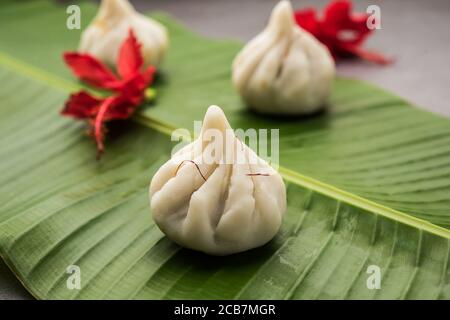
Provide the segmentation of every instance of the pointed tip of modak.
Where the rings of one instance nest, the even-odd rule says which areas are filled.
[[[269,23],[269,27],[273,28],[290,30],[294,25],[294,15],[292,6],[289,0],[280,0],[273,9],[270,18]]]
[[[284,13],[292,13],[293,11],[293,9],[290,1],[288,0],[280,0],[275,6],[273,10],[273,12]]]
[[[117,16],[134,12],[134,8],[128,0],[102,0],[100,5],[100,9],[99,13],[100,13],[106,16]]]
[[[217,129],[221,131],[225,131],[227,129],[231,129],[231,126],[230,126],[226,117],[222,109],[219,107],[215,105],[211,105],[207,110],[205,114],[203,122],[202,131],[204,131],[207,129]]]

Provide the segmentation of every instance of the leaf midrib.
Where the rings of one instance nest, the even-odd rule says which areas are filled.
[[[279,166],[278,171],[285,180],[324,195],[370,212],[412,227],[421,230],[428,232],[450,240],[450,230],[419,218],[414,217],[404,212],[399,211],[346,191],[311,177],[298,173],[286,168]],[[68,93],[85,88],[84,86],[64,79],[58,76],[13,57],[6,53],[0,51],[0,65],[44,84],[52,88]],[[147,116],[138,113],[132,119],[142,125],[150,128],[167,135],[171,135],[172,132],[177,129],[177,126],[161,120]]]

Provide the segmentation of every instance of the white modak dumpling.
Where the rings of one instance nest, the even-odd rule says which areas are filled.
[[[265,30],[249,42],[236,57],[233,63],[233,74],[232,78],[234,85],[249,108],[262,113],[295,115],[310,114],[325,106],[329,97],[335,73],[334,61],[327,48],[308,32],[297,25],[294,18],[292,7],[289,1],[280,1],[275,7],[272,12],[269,23]]]
[[[226,255],[240,252],[263,245],[273,238],[279,229],[286,206],[286,192],[284,183],[279,173],[259,157],[236,137],[221,109],[216,106],[210,106],[206,113],[201,131],[198,138],[178,151],[156,173],[151,181],[149,193],[153,218],[161,230],[171,239],[182,246],[214,255]]]
[[[127,0],[102,0],[98,13],[92,22],[82,34],[79,46],[79,51],[89,53],[93,55],[105,63],[111,65],[115,65],[120,47],[129,34],[129,30],[132,29],[141,46],[145,66],[153,65],[158,66],[161,62],[164,56],[168,46],[168,39],[167,32],[164,26],[157,22],[137,12]]]

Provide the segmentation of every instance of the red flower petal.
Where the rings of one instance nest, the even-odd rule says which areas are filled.
[[[82,54],[74,52],[66,52],[63,56],[66,63],[71,69],[76,76],[82,80],[96,87],[100,88],[109,89],[113,89],[117,88],[119,80],[117,78],[107,67],[94,57],[89,54]]]
[[[134,96],[128,97],[122,94],[109,97],[101,102],[97,109],[95,117],[92,124],[93,126],[93,133],[97,146],[97,159],[99,159],[104,150],[104,140],[105,136],[104,134],[105,130],[104,125],[107,121],[122,119],[128,119],[135,111],[142,101],[143,95],[141,92],[140,96]]]
[[[124,96],[118,96],[111,107],[108,112],[108,120],[112,119],[117,120],[124,119],[128,119],[134,113],[137,108],[141,103],[143,99],[143,96],[137,97],[132,97],[135,99],[131,99]]]
[[[69,99],[66,103],[64,108],[61,113],[61,114],[66,116],[70,116],[76,119],[85,119],[93,117],[98,111],[99,106],[103,100],[92,96],[84,90],[79,92],[71,95]]]
[[[124,42],[121,47],[120,50],[117,63],[117,69],[120,76],[125,80],[139,72],[143,64],[143,58],[140,50],[141,46],[138,42],[136,38],[132,29],[130,29],[128,38]]]
[[[146,88],[150,85],[154,78],[155,68],[151,66],[142,72],[140,70],[143,64],[143,58],[141,53],[140,45],[130,29],[129,36],[124,42],[120,50],[117,65],[117,70],[121,78],[119,79],[104,65],[94,57],[88,54],[70,53],[65,53],[64,58],[67,64],[79,78],[94,86],[115,91],[114,95],[104,99],[94,97],[85,91],[81,91],[75,94],[71,95],[65,106],[62,114],[76,118],[88,120],[92,130],[91,134],[95,140],[98,152],[97,160],[104,151],[105,127],[105,122],[118,119],[128,119],[142,102],[144,100]]]
[[[354,55],[366,60],[369,61],[382,65],[391,64],[394,60],[395,59],[385,57],[385,56],[379,53],[373,51],[369,51],[359,47],[353,47],[348,49],[348,51],[353,53]]]
[[[147,86],[153,82],[156,71],[156,68],[152,66],[150,66],[145,70],[141,74],[144,80],[145,86],[144,88],[149,87]]]
[[[131,103],[136,105],[141,103],[145,90],[153,80],[156,69],[150,65],[143,73],[137,73],[131,78],[122,85],[121,92],[122,96],[131,101]]]
[[[344,0],[331,2],[325,9],[324,16],[324,28],[326,33],[336,36],[340,42],[358,44],[360,44],[372,30],[368,29],[366,23],[368,15],[364,14],[352,14],[351,11],[352,7],[351,2]],[[342,38],[343,32],[351,33],[352,37]]]
[[[314,9],[309,8],[295,12],[295,19],[298,25],[312,34],[321,42],[326,45],[335,59],[348,56],[356,56],[375,63],[384,64],[392,62],[392,59],[385,58],[383,55],[361,49],[360,47],[366,39],[372,32],[366,25],[368,15],[364,13],[352,13],[352,3],[348,0],[336,0],[330,2],[324,10],[323,19],[318,18]]]
[[[305,9],[296,11],[294,17],[296,21],[297,24],[314,35],[318,35],[320,31],[315,9],[311,8],[307,8]]]
[[[108,112],[108,110],[118,97],[112,96],[114,97],[109,97],[102,102],[100,106],[97,114],[94,121],[94,135],[97,146],[97,159],[99,159],[101,155],[104,151],[104,128],[105,116]]]

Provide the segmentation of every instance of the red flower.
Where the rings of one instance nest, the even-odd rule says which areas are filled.
[[[391,62],[391,60],[378,53],[365,50],[360,47],[373,30],[369,29],[366,24],[369,16],[364,13],[351,13],[352,5],[350,0],[335,0],[330,2],[324,10],[323,18],[321,20],[317,15],[315,9],[309,8],[295,11],[295,19],[298,25],[312,34],[321,42],[326,45],[335,59],[343,57],[356,56],[366,60],[381,64],[386,64]]]
[[[97,88],[111,90],[115,93],[111,96],[106,98],[99,98],[95,97],[83,90],[71,95],[64,108],[61,114],[78,119],[87,120],[91,128],[92,134],[96,141],[98,152],[97,158],[104,152],[104,123],[112,120],[129,118],[143,101],[146,88],[153,80],[155,68],[151,66],[142,71],[143,59],[140,48],[141,46],[138,42],[132,30],[130,29],[129,35],[122,45],[119,54],[117,62],[117,70],[118,76],[111,71],[108,67],[91,55],[74,52],[70,52],[64,53],[64,60],[78,78]]]

